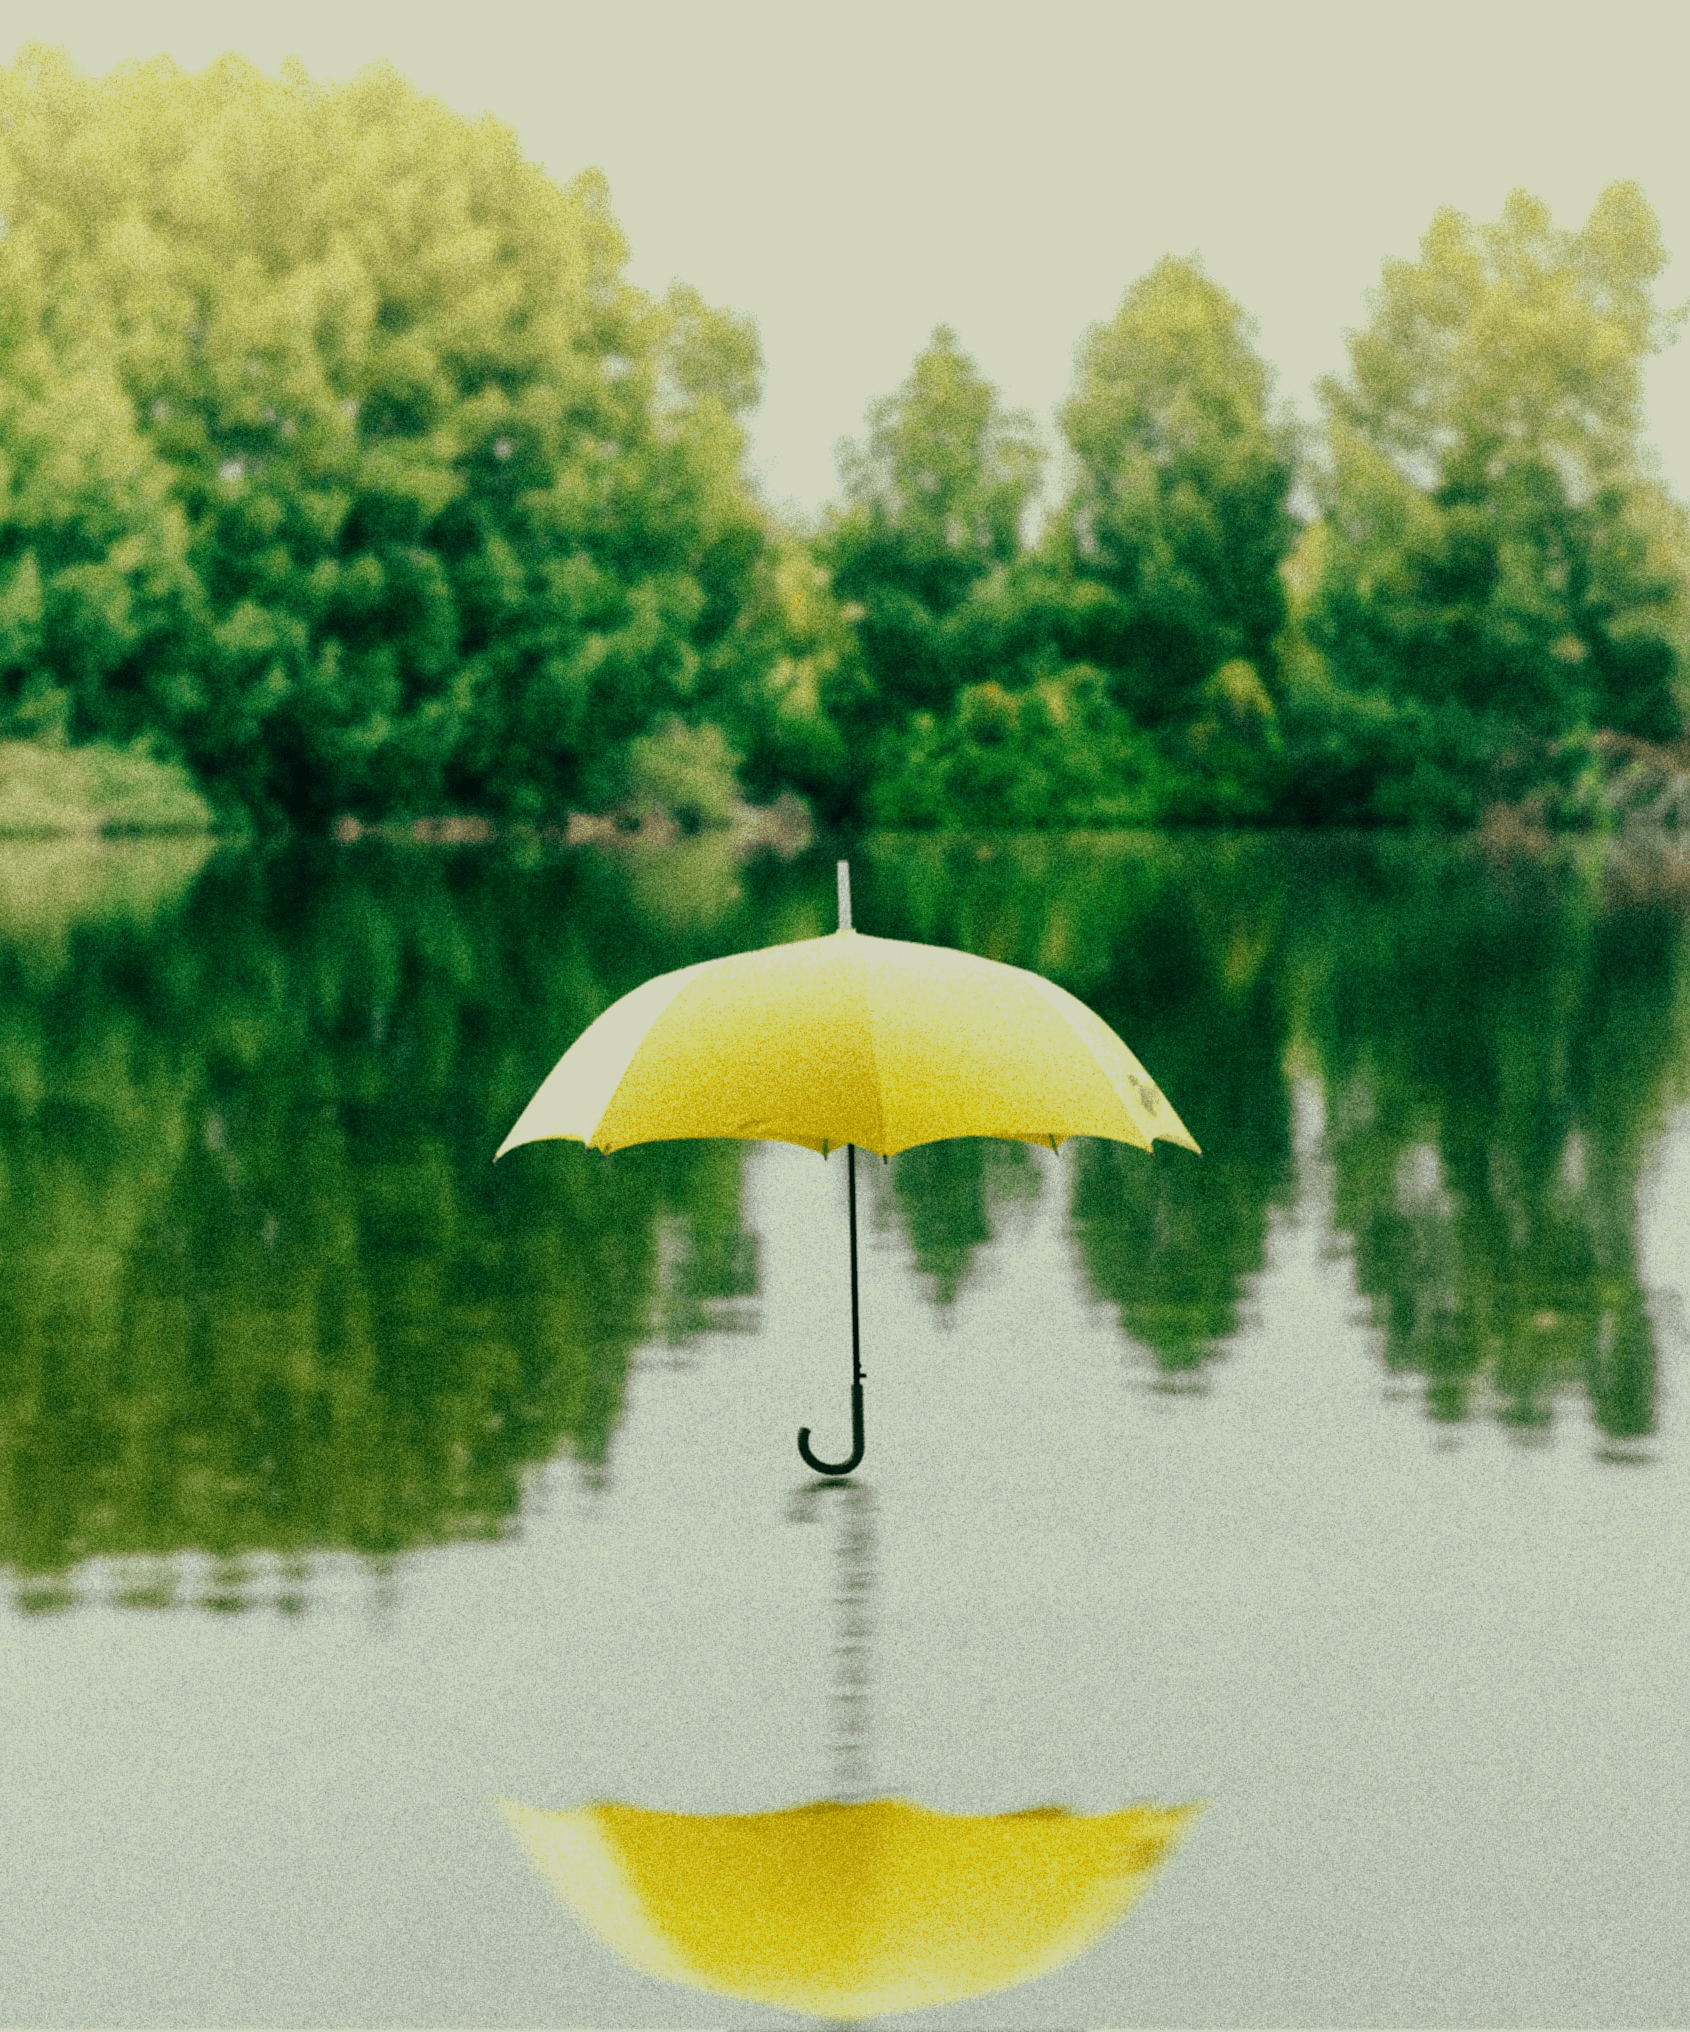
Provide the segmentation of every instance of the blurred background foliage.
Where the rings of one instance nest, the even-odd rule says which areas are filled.
[[[522,817],[619,796],[629,743],[666,715],[696,713],[719,685],[765,537],[741,472],[741,416],[758,398],[759,358],[751,327],[679,287],[658,303],[625,282],[626,249],[596,174],[561,189],[521,156],[508,129],[458,118],[380,67],[332,90],[290,68],[274,80],[232,56],[193,76],[164,59],[93,80],[37,47],[0,78],[0,663],[14,729],[74,740],[156,738],[226,811],[297,822],[457,802]]]
[[[489,1159],[563,1042],[626,988],[666,966],[825,929],[834,897],[828,853],[744,863],[725,884],[692,879],[698,838],[639,860],[580,849],[212,846],[203,840],[14,844],[0,859],[0,1560],[27,1606],[71,1601],[78,1567],[105,1558],[137,1602],[174,1600],[185,1552],[220,1562],[213,1605],[240,1606],[242,1562],[391,1554],[516,1529],[528,1477],[559,1453],[610,1474],[632,1364],[758,1327],[759,1255],[744,1213],[745,1145],[679,1142],[604,1155],[553,1142]],[[1119,1327],[1125,1376],[1158,1390],[1199,1391],[1244,1351],[1277,1227],[1323,1201],[1374,1329],[1378,1361],[1444,1425],[1483,1418],[1533,1442],[1571,1398],[1601,1451],[1634,1458],[1658,1419],[1660,1329],[1638,1260],[1640,1171],[1690,1064],[1689,881],[1679,856],[1651,874],[1602,841],[1498,861],[1477,845],[1370,836],[1112,833],[1061,838],[880,837],[856,862],[858,921],[1041,969],[1083,997],[1133,1042],[1205,1148],[1202,1159],[1077,1141],[1056,1158],[986,1141],[942,1143],[867,1169],[873,1219],[899,1232],[939,1319],[965,1301],[994,1242],[1012,1248],[1054,1190],[1079,1285]],[[1318,1147],[1297,1135],[1312,1098],[1327,1127]]]
[[[1677,325],[1652,299],[1667,258],[1644,193],[1616,182],[1574,231],[1521,191],[1489,225],[1440,211],[1413,261],[1391,260],[1312,430],[1276,402],[1250,316],[1194,259],[1163,258],[1081,340],[1055,447],[996,391],[946,326],[841,452],[841,499],[804,525],[772,512],[747,473],[745,420],[760,398],[760,352],[752,324],[678,284],[659,300],[635,288],[602,178],[555,184],[495,120],[464,121],[378,65],[337,87],[229,57],[194,75],[161,58],[95,78],[37,44],[0,75],[0,737],[15,749],[92,751],[129,770],[124,811],[96,784],[73,801],[80,825],[192,826],[300,827],[454,811],[543,826],[577,813],[670,812],[690,829],[727,826],[739,802],[799,793],[827,827],[961,831],[1267,823],[1468,826],[1504,806],[1534,825],[1609,826],[1626,805],[1690,817],[1688,526],[1641,447],[1640,368]],[[0,829],[46,827],[54,799],[11,791],[0,780]]]

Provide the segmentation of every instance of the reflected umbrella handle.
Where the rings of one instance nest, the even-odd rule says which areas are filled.
[[[863,1385],[860,1376],[852,1384],[853,1451],[845,1462],[837,1464],[826,1463],[815,1456],[809,1445],[811,1428],[801,1428],[798,1435],[798,1449],[805,1463],[814,1471],[825,1476],[840,1477],[849,1475],[861,1464],[865,1449],[863,1398]]]

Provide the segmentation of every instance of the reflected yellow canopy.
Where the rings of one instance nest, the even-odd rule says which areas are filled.
[[[986,1817],[948,1815],[889,1798],[856,1804],[824,1802],[763,1814],[692,1817],[603,1802],[572,1811],[541,1812],[508,1800],[494,1802],[542,1878],[588,1929],[637,1969],[711,1992],[842,2021],[936,2005],[1002,1989],[1049,1972],[1089,1948],[1126,1912],[1197,1807],[1143,1807],[1087,1816],[1056,1808]]]
[[[658,1139],[732,1137],[790,1142],[821,1151],[847,1144],[886,1155],[945,1137],[978,1136],[1057,1144],[1074,1134],[1108,1138],[1149,1148],[1157,1136],[1196,1151],[1198,1146],[1144,1068],[1110,1027],[1067,991],[1028,971],[948,948],[868,936],[847,928],[833,934],[711,960],[650,979],[604,1011],[561,1058],[521,1115],[497,1154],[532,1140],[569,1137],[604,1151]]]

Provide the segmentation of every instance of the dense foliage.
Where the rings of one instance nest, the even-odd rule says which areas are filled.
[[[1273,395],[1245,310],[1192,259],[1162,259],[1079,344],[1054,492],[1042,492],[1049,448],[943,326],[841,456],[843,497],[811,527],[781,525],[745,477],[743,425],[761,374],[753,328],[678,284],[659,302],[625,281],[626,249],[596,172],[557,186],[495,121],[466,122],[380,66],[331,89],[291,66],[272,80],[233,56],[190,76],[165,58],[96,78],[31,45],[0,81],[0,741],[82,744],[189,771],[225,816],[304,822],[457,809],[528,821],[667,802],[689,826],[721,823],[735,798],[798,790],[835,826],[1054,828],[1178,822],[1471,822],[1493,801],[1538,789],[1564,817],[1596,815],[1605,771],[1648,750],[1659,781],[1690,810],[1690,773],[1664,761],[1690,706],[1690,528],[1639,450],[1641,365],[1672,333],[1650,294],[1666,260],[1653,212],[1635,185],[1612,185],[1577,232],[1519,192],[1492,226],[1440,211],[1415,261],[1391,261],[1309,450]],[[1289,505],[1300,476],[1320,512],[1301,528]]]
[[[1640,456],[1641,364],[1671,333],[1649,293],[1666,260],[1655,217],[1635,184],[1606,189],[1580,232],[1557,231],[1542,204],[1516,191],[1496,225],[1481,227],[1447,209],[1432,222],[1417,262],[1387,262],[1369,326],[1352,338],[1350,375],[1324,383],[1328,452],[1319,483],[1326,511],[1311,564],[1306,626],[1340,696],[1323,715],[1337,768],[1312,774],[1301,794],[1310,816],[1471,818],[1497,763],[1527,753],[1576,752],[1579,736],[1604,728],[1660,744],[1682,732],[1690,691],[1686,661],[1690,528]]]
[[[1269,809],[1277,640],[1287,617],[1279,567],[1296,531],[1285,504],[1294,472],[1292,432],[1269,413],[1268,381],[1241,308],[1192,262],[1165,260],[1129,290],[1115,319],[1092,330],[1081,347],[1076,389],[1060,417],[1070,453],[1071,485],[1035,540],[1029,525],[1044,458],[1029,418],[1007,411],[947,328],[940,328],[898,394],[874,406],[867,445],[844,448],[845,505],[826,519],[813,548],[852,627],[855,658],[841,659],[823,696],[852,764],[845,802],[864,817],[897,825],[965,824],[983,814],[1010,827],[1146,823],[1165,816],[1263,815]]]
[[[1230,717],[1270,722],[1286,603],[1279,569],[1296,533],[1286,502],[1294,475],[1295,436],[1288,422],[1269,413],[1269,373],[1252,348],[1253,327],[1239,306],[1192,263],[1165,259],[1129,290],[1115,319],[1091,331],[1080,350],[1076,388],[1060,417],[1079,475],[1059,526],[1077,573],[1107,588],[1117,646],[1105,654],[1117,699],[1141,726],[1185,734],[1199,757]]]
[[[379,67],[332,91],[290,69],[273,81],[234,57],[190,77],[164,59],[92,81],[36,48],[0,81],[0,675],[18,728],[124,741],[149,732],[229,803],[304,819],[456,800],[527,815],[618,794],[629,740],[708,691],[764,536],[739,472],[740,414],[756,400],[759,358],[751,330],[680,289],[659,305],[622,279],[626,251],[596,174],[558,189],[494,122],[466,123]]]

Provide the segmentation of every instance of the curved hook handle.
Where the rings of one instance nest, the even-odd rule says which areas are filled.
[[[863,1461],[865,1446],[862,1381],[859,1377],[852,1386],[853,1450],[848,1460],[839,1464],[829,1464],[818,1459],[810,1449],[810,1427],[801,1428],[798,1435],[798,1449],[805,1463],[818,1474],[836,1478],[850,1475]]]

